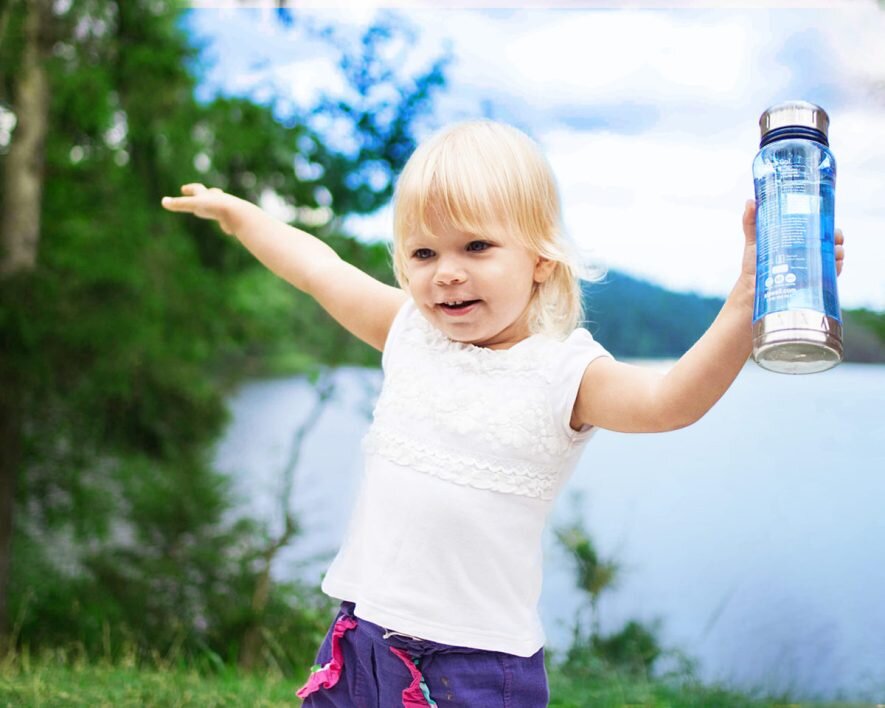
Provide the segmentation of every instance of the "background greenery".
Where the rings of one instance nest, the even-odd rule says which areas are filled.
[[[18,123],[0,152],[4,261],[0,285],[0,653],[7,652],[0,680],[0,699],[14,703],[34,695],[46,705],[125,703],[156,696],[157,704],[185,705],[192,686],[199,705],[288,701],[293,681],[302,679],[330,620],[331,604],[316,588],[271,582],[268,570],[277,551],[299,531],[286,512],[283,532],[263,520],[233,517],[229,481],[210,467],[211,451],[227,423],[226,396],[239,381],[257,376],[302,373],[322,387],[327,369],[341,365],[379,366],[379,354],[341,331],[313,302],[267,272],[211,223],[165,213],[159,199],[190,180],[218,186],[257,203],[269,191],[296,208],[293,223],[316,233],[352,263],[383,280],[392,282],[386,245],[359,243],[340,230],[344,215],[372,212],[390,199],[393,176],[415,146],[415,133],[445,82],[446,56],[418,75],[401,78],[382,59],[387,44],[408,38],[392,19],[368,29],[359,43],[342,43],[331,28],[312,28],[316,36],[336,47],[354,98],[349,104],[321,101],[304,113],[223,96],[201,104],[193,97],[201,70],[199,48],[188,45],[174,3],[150,0],[74,0],[70,2],[3,0],[0,4],[0,104]],[[604,283],[587,287],[589,329],[618,357],[678,357],[700,336],[722,304],[714,299],[678,294],[611,272]],[[592,624],[575,630],[574,645],[550,684],[563,695],[612,676],[646,677],[662,652],[651,628],[632,623],[604,638]],[[885,316],[863,311],[846,314],[848,360],[885,362]],[[562,532],[591,609],[614,567],[597,558],[587,534],[577,527]],[[348,122],[359,148],[343,155],[306,126],[313,112],[331,113]],[[10,266],[10,243],[31,233],[33,262]],[[233,666],[277,677],[226,684]],[[152,671],[172,671],[178,688],[170,691]],[[297,177],[296,161],[314,166],[312,178]],[[30,212],[40,217],[31,230],[17,218]],[[192,672],[213,674],[217,682],[203,686]],[[44,124],[35,145],[21,137]],[[279,22],[299,22],[299,16],[280,11]],[[21,191],[31,178],[40,186],[35,194]]]

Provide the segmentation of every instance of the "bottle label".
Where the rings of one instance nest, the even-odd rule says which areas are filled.
[[[825,179],[804,160],[788,159],[780,163],[775,162],[770,171],[756,179],[757,211],[757,266],[754,322],[767,314],[807,308],[841,321],[835,284],[835,268],[833,248],[833,180]]]
[[[821,197],[804,194],[785,193],[784,198],[784,207],[783,212],[787,215],[801,215],[820,214]]]

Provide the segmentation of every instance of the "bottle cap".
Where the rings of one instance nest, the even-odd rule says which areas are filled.
[[[786,127],[795,127],[806,128],[818,131],[823,134],[825,139],[828,135],[829,117],[825,110],[816,104],[804,101],[788,101],[771,106],[765,110],[760,117],[759,122],[762,140],[773,131]]]

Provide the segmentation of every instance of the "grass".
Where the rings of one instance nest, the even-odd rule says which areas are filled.
[[[296,684],[288,680],[261,677],[217,676],[206,677],[192,671],[176,670],[171,671],[126,669],[121,667],[41,667],[40,671],[0,676],[0,706],[71,707],[108,707],[121,708],[131,706],[195,706],[210,707],[221,706],[290,707],[299,703],[295,696]]]
[[[26,653],[9,657],[0,664],[0,707],[79,708],[179,707],[194,706],[209,708],[224,706],[253,706],[257,708],[289,707],[300,704],[294,692],[304,683],[274,671],[244,675],[231,667],[210,670],[166,663],[158,658],[150,662],[137,663],[132,656],[113,664],[103,661],[90,663],[61,650],[31,659]]]
[[[551,694],[550,708],[622,708],[626,706],[639,706],[653,708],[789,708],[801,706],[813,706],[817,708],[855,708],[872,704],[833,702],[798,702],[786,697],[756,697],[715,685],[703,685],[697,682],[668,682],[660,680],[627,679],[614,676],[586,681],[575,680],[555,670],[549,674]]]
[[[219,706],[246,706],[258,708],[299,705],[295,692],[305,677],[296,680],[277,671],[244,675],[229,667],[214,668],[176,665],[158,657],[139,663],[131,656],[113,663],[105,661],[90,662],[75,653],[58,650],[32,658],[26,653],[9,656],[0,665],[0,708],[32,706],[36,708],[171,707],[198,706],[208,708]],[[554,666],[549,671],[552,708],[622,708],[626,706],[640,706],[654,708],[739,708],[810,706],[821,708],[846,708],[872,704],[848,703],[796,703],[785,697],[778,699],[752,697],[718,687],[683,681],[678,686],[664,681],[649,681],[612,676],[583,680],[568,676]]]

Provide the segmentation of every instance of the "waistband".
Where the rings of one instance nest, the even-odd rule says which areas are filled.
[[[339,616],[353,617],[358,620],[358,626],[372,638],[376,643],[394,647],[408,652],[411,656],[419,658],[438,654],[455,653],[471,654],[476,653],[497,653],[479,649],[445,644],[396,632],[394,629],[383,627],[355,615],[355,603],[348,601],[342,601],[339,612]]]

